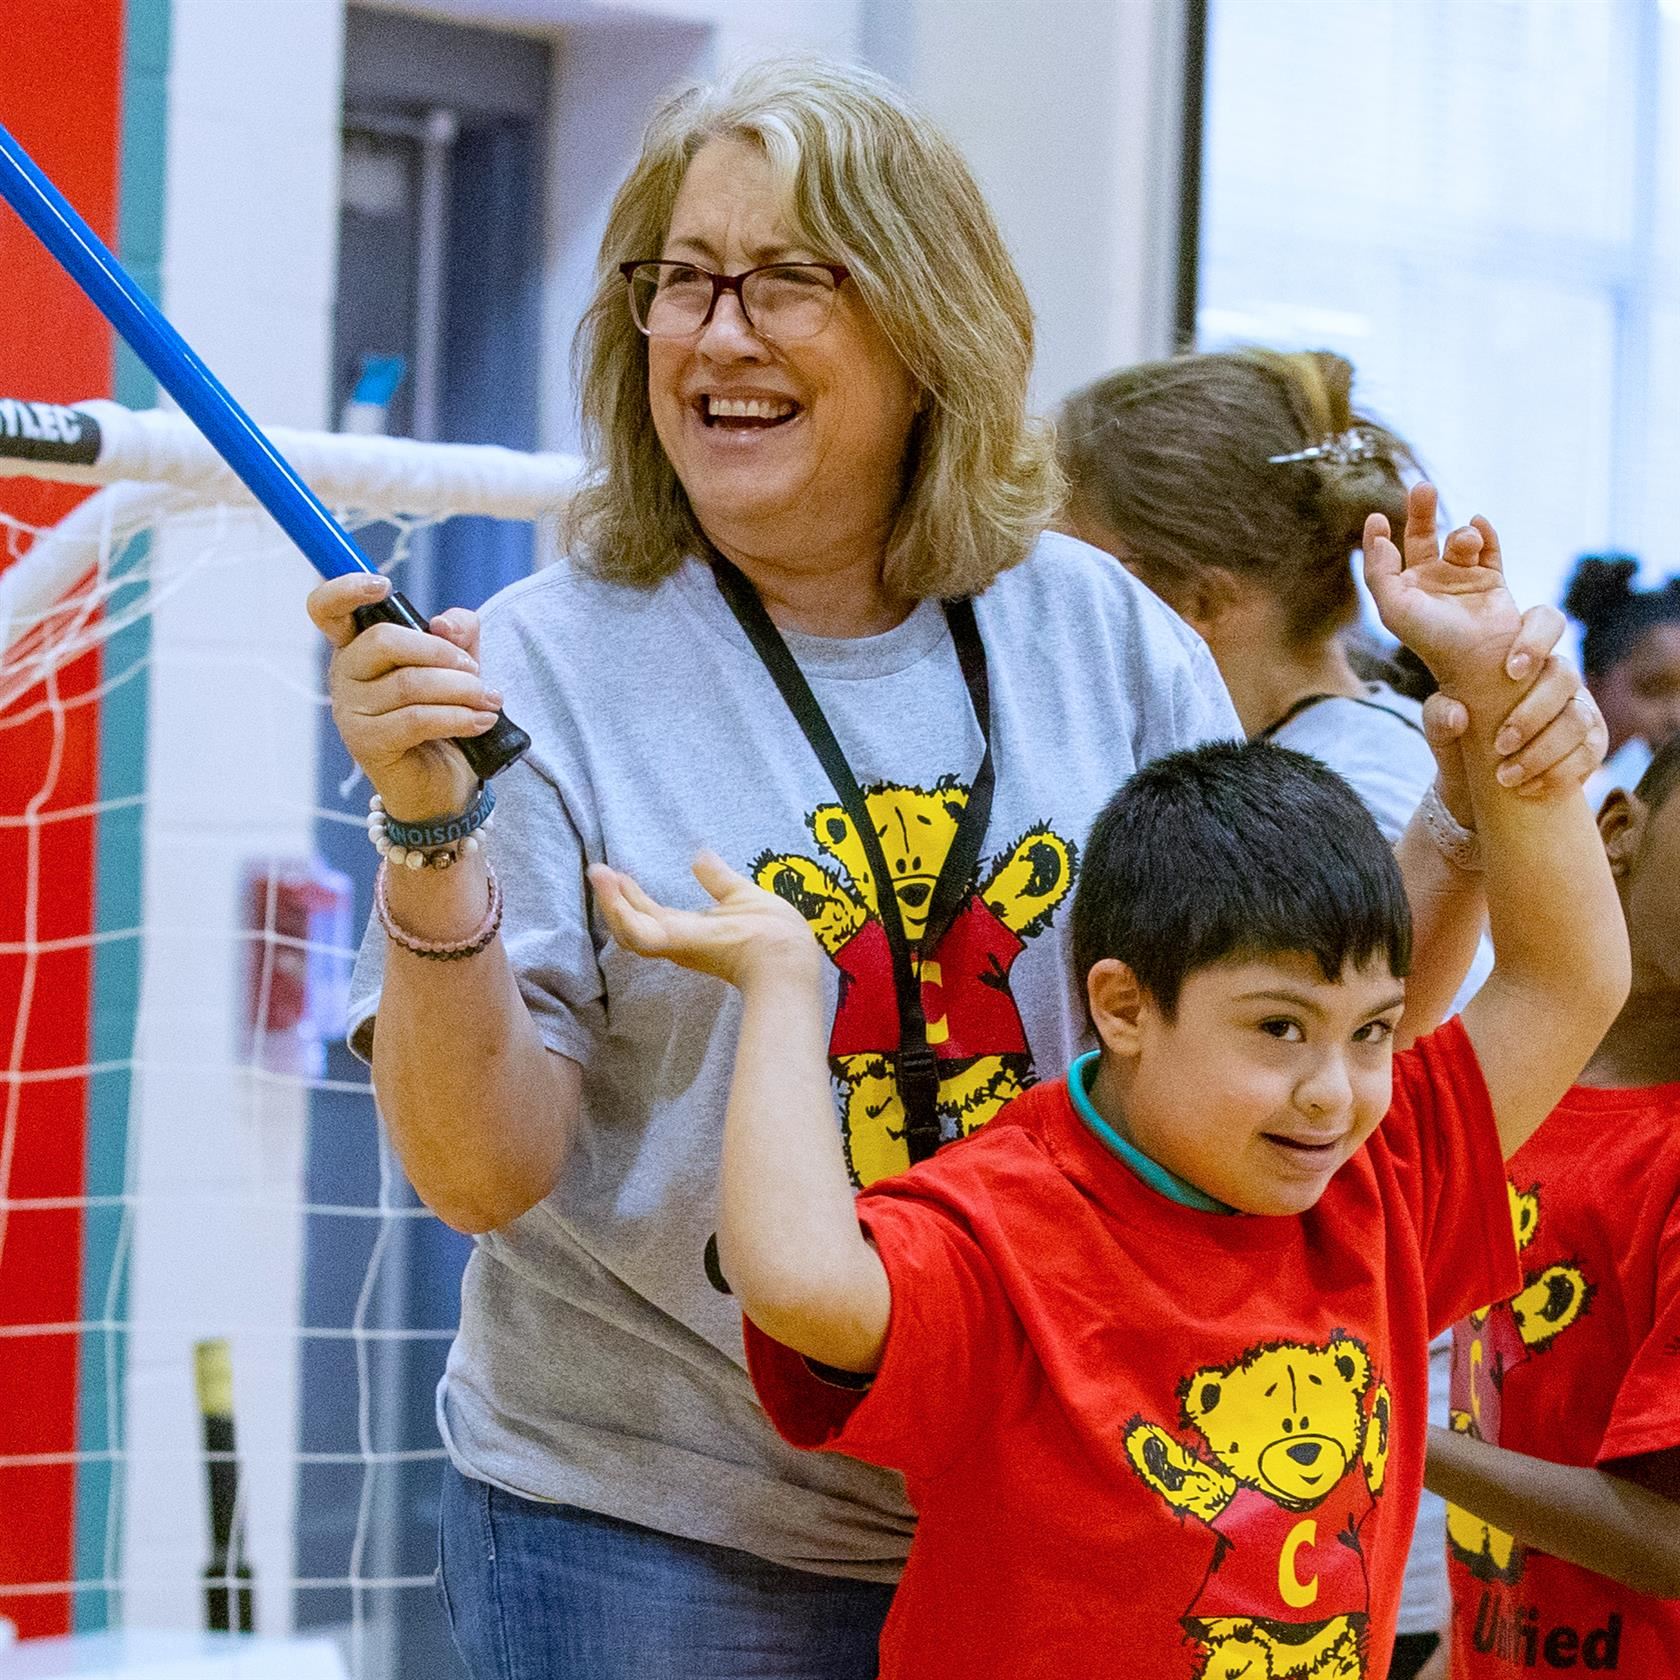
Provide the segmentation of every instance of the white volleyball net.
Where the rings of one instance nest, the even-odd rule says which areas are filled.
[[[381,1139],[364,1070],[341,1048],[344,991],[375,861],[362,833],[368,791],[338,746],[325,710],[323,645],[303,611],[311,570],[186,421],[95,402],[67,410],[0,399],[0,880],[0,1427],[0,1514],[0,1556],[0,1613],[27,1635],[42,1606],[67,1606],[75,1628],[236,1629],[331,1636],[355,1680],[428,1672],[431,1566],[428,1500],[441,1460],[430,1398],[453,1324],[462,1245],[419,1208]],[[480,537],[506,580],[511,556],[548,559],[576,463],[493,448],[275,431],[274,443],[400,586],[421,551],[438,579],[471,577]],[[26,504],[9,477],[100,487],[46,528],[3,509]],[[207,1421],[194,1370],[213,1343],[228,1346],[233,1447]],[[237,1462],[238,1475],[213,1498],[211,1470]]]

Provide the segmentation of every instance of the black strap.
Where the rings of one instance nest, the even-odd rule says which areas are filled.
[[[728,560],[717,554],[711,560],[718,586],[808,741],[859,836],[876,886],[877,909],[890,950],[900,1038],[894,1059],[896,1082],[905,1113],[908,1151],[912,1163],[929,1158],[940,1145],[937,1057],[929,1044],[915,957],[906,936],[892,879],[863,794],[839,744],[808,683],[750,580]],[[917,949],[933,952],[972,891],[991,808],[995,781],[990,731],[989,679],[985,652],[970,599],[947,603],[945,613],[985,749],[956,832],[930,898],[928,924]]]
[[[1375,699],[1351,695],[1320,693],[1305,696],[1298,700],[1280,717],[1257,733],[1256,739],[1268,740],[1306,711],[1322,703],[1339,700],[1373,709],[1393,718],[1420,735],[1424,733],[1420,725],[1402,712]]]

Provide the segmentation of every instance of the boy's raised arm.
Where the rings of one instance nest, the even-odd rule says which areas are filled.
[[[879,1366],[892,1301],[887,1273],[858,1225],[829,1084],[820,949],[795,908],[758,887],[709,853],[695,863],[695,875],[716,903],[707,911],[674,910],[656,903],[628,876],[599,865],[589,871],[603,915],[619,943],[643,956],[662,957],[729,982],[741,992],[743,1011],[725,1127],[720,1184],[719,1256],[722,1269],[746,1316],[767,1335],[813,1360],[847,1371],[872,1372]]]
[[[1524,611],[1519,632],[1506,654],[1505,669],[1515,688],[1530,685],[1495,735],[1510,771],[1525,796],[1560,794],[1585,784],[1602,762],[1608,734],[1601,715],[1576,671],[1552,652],[1567,622],[1557,609],[1542,605]],[[1462,985],[1487,922],[1482,876],[1459,868],[1444,856],[1421,809],[1398,839],[1395,850],[1412,910],[1414,959],[1395,1048],[1401,1048],[1441,1025]],[[1468,719],[1460,703],[1437,691],[1423,705],[1421,726],[1437,762],[1436,790],[1455,820],[1469,827],[1475,823],[1458,743]]]
[[[1462,1017],[1481,1063],[1507,1157],[1522,1145],[1579,1074],[1625,999],[1630,976],[1625,927],[1601,843],[1581,791],[1523,796],[1501,782],[1495,737],[1519,690],[1505,674],[1504,659],[1520,615],[1504,583],[1497,537],[1484,519],[1451,533],[1444,550],[1436,543],[1433,490],[1418,485],[1409,504],[1404,561],[1388,536],[1387,521],[1375,515],[1366,529],[1366,576],[1385,623],[1430,665],[1445,693],[1465,705],[1470,722],[1459,744],[1482,853],[1496,968]]]

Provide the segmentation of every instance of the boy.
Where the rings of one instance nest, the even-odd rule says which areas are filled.
[[[1629,928],[1634,980],[1630,998],[1574,1088],[1509,1163],[1511,1207],[1526,1283],[1520,1294],[1462,1322],[1455,1331],[1454,1432],[1432,1430],[1427,1480],[1456,1505],[1449,1513],[1453,1680],[1575,1666],[1658,1680],[1680,1680],[1680,737],[1659,752],[1631,795],[1613,791],[1598,820]]]
[[[976,1136],[853,1201],[833,1123],[817,954],[799,916],[710,857],[695,870],[718,904],[704,913],[665,910],[611,870],[591,871],[606,919],[622,945],[722,976],[742,991],[743,1016],[719,1185],[721,1261],[746,1313],[749,1368],[773,1421],[794,1444],[848,1453],[905,1471],[920,1526],[882,1643],[884,1680],[1106,1676],[1380,1680],[1387,1668],[1397,1586],[1423,1469],[1427,1339],[1515,1277],[1501,1169],[1579,1071],[1626,994],[1626,955],[1603,854],[1580,794],[1527,801],[1498,784],[1492,735],[1511,693],[1498,661],[1518,620],[1485,522],[1437,547],[1426,491],[1408,519],[1406,569],[1379,518],[1367,529],[1367,575],[1385,615],[1470,712],[1462,755],[1485,863],[1497,969],[1465,1014],[1398,1059],[1391,1054],[1409,958],[1409,915],[1392,855],[1351,790],[1315,762],[1264,744],[1208,746],[1146,767],[1113,800],[1092,831],[1074,910],[1074,948],[1100,1050],[1020,1098]]]

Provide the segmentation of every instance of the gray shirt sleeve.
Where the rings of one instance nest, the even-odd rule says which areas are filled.
[[[547,1048],[580,1060],[605,1025],[605,989],[591,926],[591,899],[585,872],[588,862],[582,837],[559,791],[534,770],[520,764],[502,778],[508,785],[496,812],[496,830],[489,842],[490,857],[502,883],[505,900],[503,939],[524,1000]]]
[[[1177,748],[1213,740],[1243,740],[1244,732],[1218,668],[1206,645],[1197,636],[1187,665],[1175,669],[1165,708],[1145,704],[1142,710],[1146,726],[1138,745],[1137,759],[1140,765]],[[1164,713],[1171,723],[1164,739],[1158,742],[1148,720],[1162,718]]]

